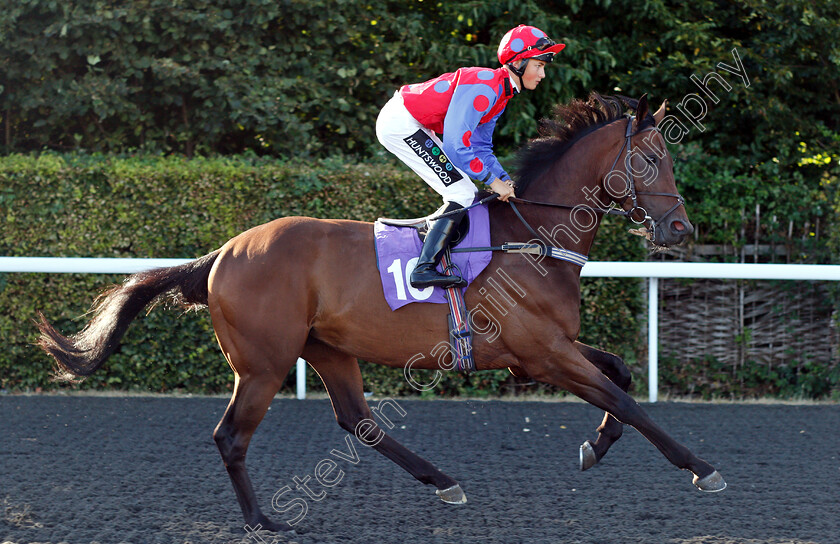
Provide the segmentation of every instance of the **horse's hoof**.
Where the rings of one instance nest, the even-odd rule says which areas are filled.
[[[264,517],[258,521],[245,525],[245,530],[249,535],[263,530],[273,532],[284,532],[292,535],[296,534],[292,526],[287,523],[276,523]]]
[[[446,489],[441,490],[439,489],[435,491],[442,501],[449,504],[463,504],[467,502],[466,496],[465,495],[459,484],[457,484]]]
[[[705,477],[701,478],[695,475],[693,479],[693,483],[699,490],[707,492],[719,492],[724,490],[727,486],[726,482],[720,474],[716,471]]]
[[[598,460],[591,443],[588,440],[580,446],[580,470],[584,471],[597,464]]]

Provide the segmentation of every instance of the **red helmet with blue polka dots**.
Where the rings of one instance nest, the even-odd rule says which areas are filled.
[[[503,66],[518,60],[534,58],[546,62],[551,62],[555,54],[564,48],[566,44],[557,44],[542,31],[533,26],[521,25],[506,33],[500,43],[498,50],[498,59]]]

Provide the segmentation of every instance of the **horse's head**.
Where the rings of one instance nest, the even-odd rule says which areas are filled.
[[[673,170],[673,161],[657,125],[664,119],[667,101],[652,115],[649,111],[646,94],[637,101],[628,101],[636,111],[635,117],[628,117],[625,127],[624,143],[610,170],[603,180],[604,188],[614,202],[621,206],[633,221],[647,227],[642,232],[656,247],[668,247],[682,243],[694,230],[687,216],[683,200],[677,190]]]
[[[585,240],[581,233],[593,231],[600,222],[595,213],[621,214],[646,227],[635,232],[646,237],[659,249],[682,243],[694,230],[687,217],[682,198],[678,193],[675,184],[672,160],[658,127],[665,115],[665,102],[656,113],[650,114],[646,94],[639,100],[592,93],[588,102],[577,100],[556,106],[553,118],[540,120],[540,138],[532,140],[518,152],[516,173],[518,201],[550,208],[567,208],[572,210],[567,221],[573,227],[560,243],[575,244],[583,253],[589,250],[592,239]],[[625,105],[635,110],[636,117],[624,115]]]

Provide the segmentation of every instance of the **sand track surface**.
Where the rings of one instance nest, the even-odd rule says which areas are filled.
[[[692,487],[690,474],[675,468],[637,432],[630,427],[599,465],[584,473],[578,470],[578,447],[585,439],[593,439],[603,413],[582,403],[397,400],[402,415],[393,406],[382,408],[393,427],[388,433],[461,483],[469,502],[458,507],[441,503],[434,491],[337,426],[328,400],[276,399],[251,444],[247,462],[262,509],[274,520],[296,520],[294,534],[246,534],[232,487],[211,435],[228,402],[222,398],[11,396],[0,396],[0,543],[138,543],[379,543],[392,544],[434,543],[737,544],[840,544],[840,405],[772,405],[661,403],[644,406],[656,423],[722,472],[730,487],[720,494],[704,494]],[[320,463],[322,479],[332,486],[323,486],[315,476]]]

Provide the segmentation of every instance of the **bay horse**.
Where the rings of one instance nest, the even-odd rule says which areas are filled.
[[[144,307],[166,294],[185,306],[208,307],[219,346],[235,375],[231,401],[213,434],[248,526],[287,531],[289,524],[272,522],[260,509],[244,462],[251,437],[297,359],[302,356],[320,376],[330,397],[338,425],[352,434],[366,421],[366,433],[380,438],[373,447],[425,484],[435,485],[437,495],[448,504],[467,500],[458,482],[384,433],[371,418],[357,358],[398,368],[412,360],[412,368],[434,370],[442,366],[435,357],[420,357],[448,337],[446,304],[410,304],[392,313],[384,299],[374,253],[374,235],[371,223],[287,216],[256,227],[235,236],[216,251],[187,264],[137,273],[103,293],[94,305],[94,316],[79,333],[65,338],[40,315],[40,346],[56,360],[59,369],[67,378],[87,376],[99,368],[116,347],[130,323]],[[680,243],[693,231],[674,181],[672,160],[657,126],[665,115],[666,102],[651,115],[645,95],[637,100],[591,94],[588,102],[577,100],[556,107],[554,119],[542,121],[541,137],[525,145],[518,154],[517,191],[520,208],[497,201],[488,203],[492,244],[528,239],[540,247],[558,246],[587,256],[604,213],[619,213],[644,224],[643,232],[654,245],[664,247]],[[720,491],[727,485],[715,469],[657,426],[627,392],[632,377],[620,357],[577,342],[580,328],[580,265],[564,261],[541,260],[541,255],[494,253],[490,264],[466,292],[467,307],[475,308],[500,269],[526,294],[509,312],[488,317],[495,325],[495,336],[476,334],[473,351],[477,370],[509,368],[514,374],[563,388],[606,412],[594,442],[586,441],[580,449],[580,470],[594,466],[622,434],[624,424],[633,426],[676,466],[693,472],[693,482],[702,491]],[[622,102],[636,113],[635,117],[624,114]]]

